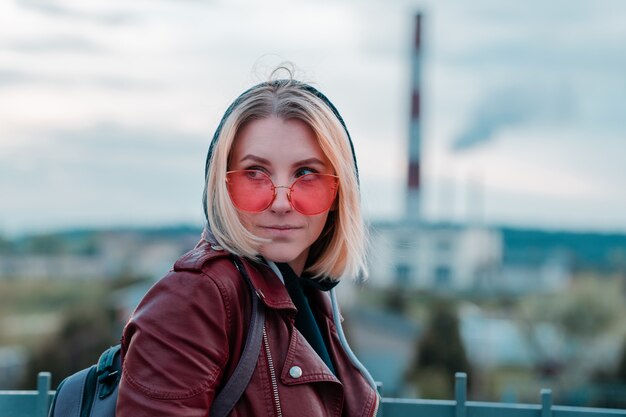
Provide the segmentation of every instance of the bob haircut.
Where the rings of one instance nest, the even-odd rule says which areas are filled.
[[[254,259],[259,256],[259,246],[268,240],[254,235],[243,226],[227,191],[226,180],[230,152],[239,130],[249,121],[273,117],[277,117],[284,120],[297,119],[307,124],[315,134],[321,149],[330,162],[340,182],[337,197],[320,237],[311,245],[304,271],[316,278],[326,277],[337,280],[343,276],[363,277],[367,275],[365,256],[366,242],[366,230],[361,213],[358,174],[352,143],[343,121],[330,101],[311,86],[292,79],[271,81],[258,85],[243,93],[227,111],[214,138],[207,163],[205,200],[208,226],[219,244],[236,255]]]

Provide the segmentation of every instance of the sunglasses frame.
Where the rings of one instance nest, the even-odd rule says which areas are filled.
[[[279,186],[275,185],[271,177],[265,172],[257,170],[232,170],[226,172],[226,183],[228,188],[229,181],[228,174],[251,172],[264,175],[270,182],[273,195],[267,206],[255,211],[254,211],[244,209],[236,205],[231,195],[231,200],[237,209],[250,213],[259,213],[264,211],[270,207],[276,199],[277,193],[276,189],[281,188],[287,188],[287,197],[291,207],[296,211],[301,214],[309,216],[312,216],[320,214],[330,210],[337,195],[339,184],[339,177],[335,175],[331,174],[312,173],[303,175],[295,179],[290,186],[285,186],[283,185]],[[312,213],[304,213],[296,208],[291,198],[291,194],[293,190],[293,186],[299,181],[304,178],[311,175],[315,176],[326,177],[332,177],[335,181],[333,188],[332,186],[333,195],[329,207],[318,212]]]

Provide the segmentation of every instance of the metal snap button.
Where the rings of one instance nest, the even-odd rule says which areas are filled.
[[[294,366],[290,368],[289,373],[291,377],[296,379],[301,377],[303,372],[302,373],[302,369],[298,366]]]
[[[222,251],[223,249],[223,247],[219,245],[211,245],[211,249],[215,250],[216,251]]]

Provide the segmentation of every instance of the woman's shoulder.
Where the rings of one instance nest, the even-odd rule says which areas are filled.
[[[231,304],[243,298],[239,295],[248,289],[234,263],[233,255],[216,245],[202,240],[191,250],[184,254],[175,262],[173,267],[168,273],[155,283],[143,298],[136,311],[159,310],[165,314],[165,311],[173,309],[192,309],[198,306],[221,304],[229,310],[235,307]]]
[[[210,261],[215,261],[227,259],[230,260],[233,256],[220,246],[202,239],[197,243],[195,247],[181,256],[175,263],[173,269],[175,271],[183,271],[200,272],[206,269]]]
[[[219,289],[223,297],[230,298],[240,299],[241,293],[249,290],[248,289],[235,263],[235,256],[217,244],[208,242],[203,239],[191,250],[183,255],[176,261],[170,274],[174,277],[180,276],[182,280],[192,279],[201,281],[199,285],[204,285],[203,281],[208,281]]]
[[[218,379],[229,357],[229,341],[238,329],[238,312],[245,297],[238,297],[240,279],[230,255],[207,244],[199,243],[196,247],[179,258],[172,269],[151,288],[141,301],[125,327],[122,339],[122,353],[124,360],[124,374],[125,382],[144,395],[161,400],[190,398],[212,386]],[[133,395],[128,389],[124,395]]]

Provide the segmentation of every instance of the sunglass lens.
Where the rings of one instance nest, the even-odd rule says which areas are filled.
[[[293,184],[291,194],[291,202],[294,208],[299,212],[306,215],[314,215],[319,214],[330,209],[336,194],[338,181],[336,177],[328,175],[316,174],[308,174],[301,177]]]
[[[248,170],[246,171],[236,171],[227,173],[227,183],[229,194],[234,205],[241,210],[251,212],[259,212],[264,210],[271,204],[273,197],[272,183],[269,177],[261,172]]]

